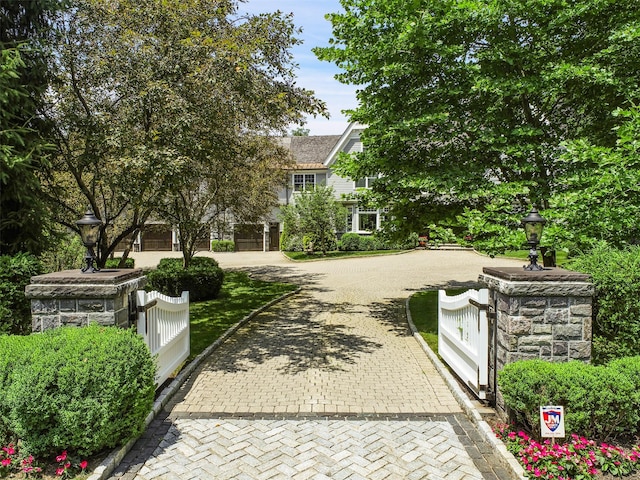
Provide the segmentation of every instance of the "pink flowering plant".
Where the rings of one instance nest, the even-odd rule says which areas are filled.
[[[600,472],[620,476],[628,475],[640,469],[640,447],[634,447],[631,451],[626,451],[619,447],[603,443],[599,444],[593,441],[577,435],[571,435],[570,440],[564,443],[553,443],[548,439],[541,443],[537,441],[522,431],[516,432],[507,425],[498,425],[494,430],[497,437],[501,439],[523,466],[528,477],[553,480],[588,480],[595,479]]]
[[[39,477],[43,469],[36,465],[33,456],[25,457],[19,454],[17,449],[13,443],[6,446],[3,446],[0,455],[0,479],[14,473],[22,473],[27,478]]]
[[[0,449],[0,478],[4,478],[10,475],[16,474],[20,474],[22,478],[40,478],[44,470],[37,465],[33,456],[24,456],[19,453],[17,448],[14,444],[10,444]],[[85,472],[88,466],[88,462],[84,460],[77,462],[72,460],[66,450],[54,458],[57,464],[56,473],[57,477],[68,479],[73,478],[77,475]]]

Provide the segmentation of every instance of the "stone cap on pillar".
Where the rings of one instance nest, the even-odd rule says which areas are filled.
[[[546,268],[541,271],[527,271],[517,267],[484,267],[479,279],[480,282],[504,294],[516,296],[561,296],[568,295],[589,297],[594,295],[595,291],[591,275],[558,268]]]
[[[68,270],[35,276],[31,278],[31,283],[25,287],[26,298],[55,297],[71,297],[86,296],[109,297],[127,290],[143,288],[146,281],[142,269],[106,269],[95,273],[87,274],[83,273],[79,270]]]

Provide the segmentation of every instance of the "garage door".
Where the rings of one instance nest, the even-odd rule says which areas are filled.
[[[141,235],[141,251],[172,251],[172,231],[170,226],[162,225],[147,225]]]
[[[236,225],[234,233],[235,251],[263,251],[264,245],[264,230],[262,225]]]

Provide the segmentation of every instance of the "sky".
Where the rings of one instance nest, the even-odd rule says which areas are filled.
[[[304,29],[299,37],[304,43],[293,48],[294,61],[299,65],[297,72],[297,85],[315,92],[315,96],[326,103],[330,118],[308,116],[304,128],[310,129],[310,135],[342,135],[349,123],[342,110],[356,108],[355,86],[342,84],[333,78],[340,71],[337,66],[329,62],[322,62],[316,58],[311,49],[317,46],[327,46],[332,31],[330,22],[324,18],[324,14],[343,11],[338,0],[247,0],[239,5],[239,11],[254,14],[279,10],[285,13],[292,13],[295,26]]]

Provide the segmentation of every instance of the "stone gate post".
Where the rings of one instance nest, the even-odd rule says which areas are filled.
[[[489,371],[489,391],[494,393],[497,411],[506,418],[507,414],[497,380],[497,373],[506,365],[522,359],[539,359],[557,362],[575,360],[590,362],[592,330],[592,300],[595,289],[589,275],[551,267],[542,271],[525,271],[521,268],[484,268],[479,280],[489,288],[489,304],[495,313],[490,324]]]
[[[31,300],[32,322],[32,331],[37,332],[66,325],[83,326],[93,322],[110,326],[129,327],[136,316],[136,291],[144,287],[146,280],[141,269],[124,269],[120,270],[105,270],[90,274],[84,274],[79,270],[68,270],[31,277],[31,283],[25,289],[26,296]]]

